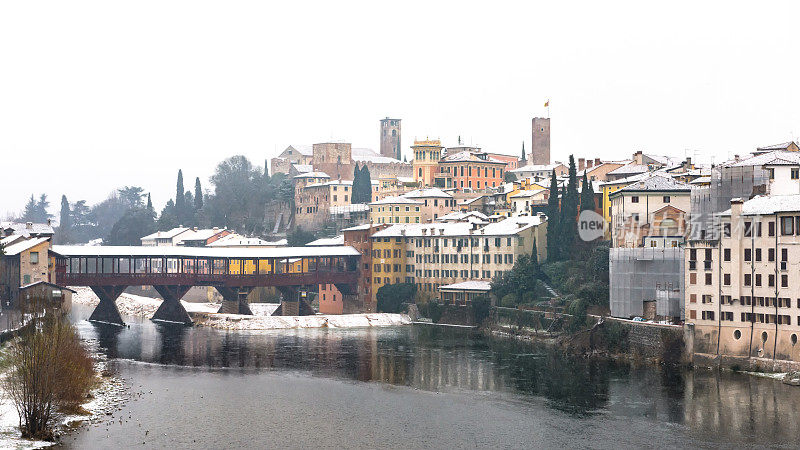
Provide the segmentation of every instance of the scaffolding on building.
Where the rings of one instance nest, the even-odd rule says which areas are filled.
[[[682,301],[678,301],[679,314],[675,314],[673,299],[682,299],[684,292],[684,248],[611,248],[609,257],[610,307],[612,316],[624,318],[641,317],[644,312],[644,301],[655,301],[658,315],[683,318]],[[666,314],[658,313],[658,291],[669,291],[667,305],[661,307]]]
[[[690,197],[691,202],[690,231],[689,239],[697,240],[702,239],[711,240],[719,238],[719,214],[730,209],[730,203],[733,198],[740,198],[747,200],[758,194],[766,194],[769,181],[769,173],[760,166],[723,166],[712,169],[710,186],[693,188]]]

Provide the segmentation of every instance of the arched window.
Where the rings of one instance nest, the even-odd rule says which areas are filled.
[[[392,136],[395,137],[397,133],[396,134],[396,129],[393,129],[392,132]]]

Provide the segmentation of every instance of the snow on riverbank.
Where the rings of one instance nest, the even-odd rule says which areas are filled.
[[[120,295],[116,301],[117,306],[121,315],[151,317],[162,303],[162,300],[154,298],[124,293]],[[73,287],[76,292],[71,298],[74,303],[91,306],[95,306],[99,303],[99,299],[89,287]],[[197,312],[214,313],[219,310],[221,304],[213,303],[196,303],[181,301],[185,309],[189,312]]]
[[[128,397],[126,388],[122,380],[108,373],[106,357],[100,353],[96,342],[85,341],[95,362],[95,372],[100,375],[97,384],[92,388],[90,400],[81,405],[86,414],[82,415],[65,415],[59,412],[54,413],[55,434],[60,437],[83,424],[91,425],[100,423],[108,416],[121,409],[121,405]],[[22,438],[19,428],[19,415],[12,401],[3,391],[0,396],[0,448],[30,449],[54,446],[58,441],[52,442],[26,439]]]
[[[210,327],[229,330],[268,330],[306,328],[349,328],[408,325],[412,323],[408,315],[402,314],[373,313],[365,314],[327,315],[299,316],[252,316],[228,314],[198,314],[194,316],[197,324]]]
[[[408,325],[412,323],[408,315],[402,314],[375,313],[335,315],[293,316],[271,316],[279,305],[274,303],[250,303],[250,308],[254,315],[216,314],[221,305],[214,303],[194,303],[182,301],[184,308],[191,314],[195,324],[228,330],[264,330],[306,328],[348,328]],[[151,317],[161,304],[162,300],[131,294],[121,294],[115,303],[122,315]],[[72,299],[75,303],[94,306],[100,301],[90,288],[76,287]]]

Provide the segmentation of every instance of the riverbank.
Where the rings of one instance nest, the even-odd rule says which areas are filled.
[[[196,303],[180,301],[194,321],[195,325],[234,331],[272,330],[306,328],[355,328],[411,325],[412,321],[407,314],[374,313],[332,315],[292,316],[271,316],[280,304],[274,303],[251,303],[249,306],[254,315],[224,314],[217,313],[220,307],[219,303]],[[162,300],[149,297],[122,293],[115,303],[123,316],[151,317],[161,304]],[[74,303],[95,307],[100,301],[90,288],[76,287],[73,296]]]
[[[30,449],[51,447],[62,443],[64,439],[68,439],[71,433],[83,426],[99,426],[113,413],[120,410],[122,405],[129,397],[124,381],[111,373],[108,369],[108,360],[106,355],[100,351],[97,341],[82,340],[94,362],[94,369],[97,379],[96,383],[92,388],[86,402],[80,406],[81,414],[56,411],[53,415],[55,441],[47,441],[22,438],[19,428],[20,417],[11,399],[3,391],[0,397],[0,448]]]

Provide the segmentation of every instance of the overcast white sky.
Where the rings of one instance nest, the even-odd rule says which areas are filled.
[[[530,146],[530,118],[545,114],[543,100],[551,98],[553,159],[564,159],[571,153],[585,157],[624,158],[637,149],[682,157],[688,152],[699,159],[720,161],[736,153],[745,154],[757,145],[779,143],[800,136],[800,39],[797,29],[800,7],[787,3],[768,7],[757,1],[742,9],[729,2],[631,2],[430,2],[245,2],[164,1],[108,2],[51,2],[5,1],[0,9],[0,216],[20,211],[30,193],[47,193],[56,214],[61,194],[95,203],[121,185],[140,185],[152,193],[157,209],[174,193],[176,173],[182,167],[188,188],[199,175],[205,187],[217,161],[234,154],[244,154],[259,165],[290,144],[309,144],[334,138],[377,149],[380,117],[402,118],[404,153],[414,138],[440,137],[448,146],[459,136],[490,151],[518,154],[523,140]]]

